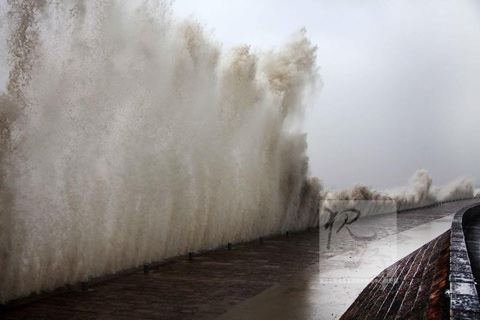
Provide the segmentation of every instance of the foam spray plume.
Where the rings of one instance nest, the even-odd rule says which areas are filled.
[[[471,177],[462,177],[457,179],[442,187],[434,186],[433,181],[427,170],[421,169],[416,171],[410,179],[408,185],[395,189],[382,192],[368,186],[361,184],[357,184],[353,187],[334,192],[321,189],[320,197],[327,206],[329,202],[344,201],[349,201],[353,203],[360,201],[378,201],[379,203],[390,202],[394,205],[396,211],[400,211],[408,209],[417,208],[447,201],[465,199],[469,199],[480,196],[475,188],[475,179]],[[321,207],[321,213],[324,213]]]
[[[136,4],[119,1],[9,1],[7,11],[2,18],[1,64],[8,67],[9,77],[0,101],[0,300],[4,302],[33,292],[52,288],[198,249],[212,248],[222,244],[316,225],[320,182],[309,177],[305,135],[291,128],[303,113],[305,90],[315,86],[317,78],[316,49],[306,37],[304,29],[293,35],[282,48],[254,53],[247,45],[224,51],[196,22],[175,20],[168,5],[143,1]]]

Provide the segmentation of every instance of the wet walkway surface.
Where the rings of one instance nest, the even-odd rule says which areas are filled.
[[[310,232],[292,233],[289,238],[282,236],[266,239],[263,245],[258,241],[234,245],[232,250],[222,248],[197,255],[192,262],[186,256],[174,259],[151,269],[150,274],[144,275],[143,270],[91,286],[91,292],[69,292],[50,297],[12,309],[5,313],[0,314],[0,318],[11,319],[210,319],[220,316],[220,319],[254,319],[248,315],[262,314],[255,306],[262,305],[267,309],[275,305],[280,306],[278,319],[331,319],[330,314],[325,314],[318,301],[320,255],[322,260],[346,254],[351,246],[366,245],[374,240],[359,241],[338,233],[338,243],[344,243],[329,250],[322,246],[326,231],[315,229]],[[448,203],[441,206],[406,212],[396,215],[394,224],[388,219],[379,217],[377,223],[384,224],[383,232],[378,233],[375,242],[452,214],[462,207],[479,201],[478,199]],[[296,310],[297,313],[289,313],[284,310]]]
[[[223,248],[197,255],[191,262],[187,257],[175,259],[152,269],[148,275],[144,275],[142,270],[130,275],[91,286],[92,292],[71,292],[40,300],[31,304],[23,306],[3,315],[7,319],[183,319],[210,319],[224,312],[231,306],[256,295],[293,274],[297,274],[318,261],[318,229],[313,229],[311,233],[305,232],[291,234],[289,238],[282,236],[265,240],[263,244],[258,241],[236,245],[230,250]]]
[[[440,206],[395,214],[374,216],[368,219],[361,220],[349,226],[350,230],[358,235],[375,233],[376,237],[353,237],[344,229],[338,233],[334,232],[329,250],[327,246],[328,233],[321,229],[320,238],[320,250],[321,258],[319,263],[288,279],[272,287],[258,295],[232,308],[218,318],[218,320],[263,319],[339,319],[368,284],[381,272],[448,230],[454,213],[468,204],[478,202],[478,199],[448,203]]]
[[[320,271],[322,284],[317,303],[322,306],[323,311],[330,315],[329,319],[338,319],[355,300],[362,290],[381,272],[448,230],[451,226],[452,214],[415,227],[358,247],[354,250],[320,261]]]
[[[449,230],[383,271],[364,289],[355,301],[341,318],[342,320],[367,319],[449,319],[449,310],[444,292],[448,287],[448,275],[450,240],[450,232]]]

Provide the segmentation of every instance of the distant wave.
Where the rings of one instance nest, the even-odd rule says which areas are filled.
[[[341,190],[337,192],[332,192],[324,191],[321,195],[322,200],[335,200],[360,201],[364,200],[393,201],[398,210],[402,210],[412,208],[426,206],[431,204],[453,200],[472,198],[479,195],[479,189],[475,190],[475,179],[466,177],[459,178],[444,186],[440,187],[431,185],[433,181],[427,170],[422,169],[416,171],[414,175],[410,178],[408,185],[390,191],[382,192],[370,187],[360,184],[355,185],[351,188]]]

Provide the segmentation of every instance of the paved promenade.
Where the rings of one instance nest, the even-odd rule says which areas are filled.
[[[344,236],[345,246],[335,246],[334,250],[328,250],[321,246],[326,231],[314,229],[310,232],[293,233],[287,239],[284,235],[268,239],[262,244],[258,241],[235,245],[231,251],[225,247],[198,255],[191,262],[186,256],[171,260],[152,269],[150,274],[144,275],[143,270],[91,286],[92,291],[84,292],[78,291],[64,293],[18,307],[0,315],[0,318],[12,319],[212,319],[220,316],[220,319],[230,319],[241,318],[255,319],[254,315],[269,315],[276,310],[280,312],[277,319],[329,319],[333,316],[326,313],[319,303],[318,296],[320,256],[325,259],[347,254],[349,250],[348,241],[353,241],[357,245],[366,245],[370,242],[378,241],[448,216],[454,213],[460,208],[480,200],[468,200],[448,203],[441,206],[406,212],[396,215],[394,227],[387,218],[383,231],[377,235],[376,240],[351,240]],[[384,221],[379,217],[380,225]],[[254,309],[263,305],[263,309]],[[274,309],[275,304],[281,309]]]
[[[449,310],[444,292],[448,287],[448,275],[450,240],[450,232],[449,230],[383,271],[365,288],[355,301],[343,315],[341,320],[371,319],[399,320],[404,319],[416,319],[420,320],[427,319],[449,319]]]
[[[319,256],[318,229],[314,229],[311,233],[305,232],[297,234],[291,234],[289,238],[282,236],[265,240],[263,244],[258,241],[233,246],[232,250],[225,248],[197,255],[192,262],[186,257],[175,259],[152,269],[148,275],[144,275],[142,270],[130,275],[91,286],[92,292],[71,292],[44,299],[18,308],[2,316],[6,319],[210,319],[225,312],[228,308],[256,295],[293,274],[299,273],[304,269],[318,262]]]
[[[229,310],[217,320],[264,319],[339,319],[368,284],[372,280],[385,269],[447,231],[450,227],[453,214],[466,205],[480,201],[478,199],[447,203],[439,206],[389,215],[380,215],[364,220],[360,220],[349,226],[358,236],[362,232],[370,234],[375,233],[376,237],[360,238],[343,231],[333,236],[330,250],[326,245],[328,234],[322,230],[320,236],[320,250],[321,258],[318,264],[299,273]]]

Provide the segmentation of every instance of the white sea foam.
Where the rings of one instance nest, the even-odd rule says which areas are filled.
[[[316,225],[320,182],[309,178],[306,137],[292,126],[303,113],[305,92],[317,81],[316,50],[302,29],[276,50],[254,53],[247,45],[225,50],[194,21],[178,21],[173,18],[169,6],[161,2],[106,1],[11,1],[1,27],[8,41],[1,49],[10,69],[6,93],[0,99],[1,148],[0,153],[0,300],[5,301],[31,293],[190,251],[215,247],[222,244]]]
[[[427,170],[422,169],[416,171],[414,175],[410,178],[409,183],[405,186],[382,192],[371,187],[359,184],[349,188],[334,192],[326,192],[321,193],[321,198],[325,200],[332,201],[340,200],[343,201],[363,201],[367,200],[382,201],[393,201],[398,210],[420,207],[447,201],[472,198],[476,196],[475,185],[475,179],[470,177],[461,177],[442,187],[434,186],[433,181]]]

